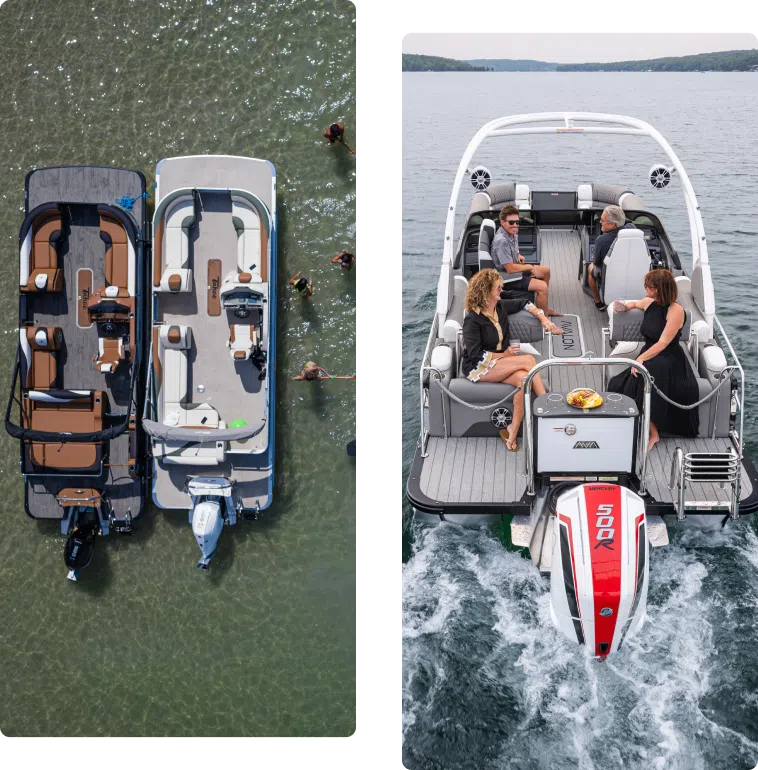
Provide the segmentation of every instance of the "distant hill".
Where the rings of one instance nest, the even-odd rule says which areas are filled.
[[[647,60],[612,62],[593,62],[578,64],[559,64],[534,60],[512,59],[476,59],[464,61],[419,55],[403,55],[403,71],[476,71],[523,72],[527,71],[544,72],[552,71],[565,72],[588,71],[724,71],[758,71],[758,49],[715,52],[677,57],[665,57]]]
[[[476,71],[480,72],[489,70],[487,66],[475,66],[465,61],[441,57],[410,54],[402,54],[402,71]]]
[[[748,71],[758,69],[758,49],[708,53],[679,57],[667,57],[638,61],[630,61],[607,63],[592,63],[557,65],[557,71],[708,71]]]
[[[533,60],[517,59],[476,59],[467,61],[473,65],[483,66],[495,71],[555,71],[559,64]]]

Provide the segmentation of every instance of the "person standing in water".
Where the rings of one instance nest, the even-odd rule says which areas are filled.
[[[350,153],[354,156],[356,155],[355,151],[344,142],[344,124],[334,122],[326,130],[322,136],[329,141],[330,146],[336,143],[342,143]]]
[[[342,270],[350,271],[355,261],[355,257],[351,252],[343,251],[331,259],[331,263],[339,263]]]
[[[307,299],[313,295],[313,283],[312,279],[306,276],[302,276],[300,272],[298,272],[288,281],[288,285],[293,285],[298,294]]]

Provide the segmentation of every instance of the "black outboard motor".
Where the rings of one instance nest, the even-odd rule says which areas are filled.
[[[81,507],[74,516],[73,527],[69,532],[64,551],[64,561],[69,570],[67,578],[76,582],[79,570],[86,567],[90,564],[94,550],[95,540],[100,531],[100,524],[97,509],[90,507]]]

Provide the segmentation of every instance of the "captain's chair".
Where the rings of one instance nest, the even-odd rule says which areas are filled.
[[[650,257],[642,230],[629,228],[619,230],[617,237],[605,258],[602,267],[600,292],[603,303],[609,304],[616,298],[641,297],[644,292],[644,277],[650,269]]]
[[[488,269],[496,269],[491,254],[491,248],[497,227],[494,221],[490,219],[483,219],[480,230],[478,249],[479,270]],[[522,272],[511,273],[498,269],[503,282],[503,294],[500,296],[511,298],[527,298],[533,302],[534,300],[534,292],[525,292],[509,290],[508,284],[520,281],[522,277]]]
[[[256,327],[251,324],[232,324],[230,327],[230,339],[227,344],[230,349],[232,359],[236,361],[248,361],[259,343]]]
[[[100,337],[98,340],[98,353],[94,358],[98,372],[103,373],[114,373],[125,358],[125,347],[123,338],[108,338]]]

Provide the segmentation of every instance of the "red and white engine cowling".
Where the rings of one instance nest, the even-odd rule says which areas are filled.
[[[555,533],[551,566],[551,615],[556,626],[571,639],[587,646],[595,656],[602,658],[619,649],[624,639],[636,632],[643,624],[647,597],[649,568],[647,528],[644,501],[628,488],[606,483],[587,483],[571,489],[558,498],[554,521]]]

